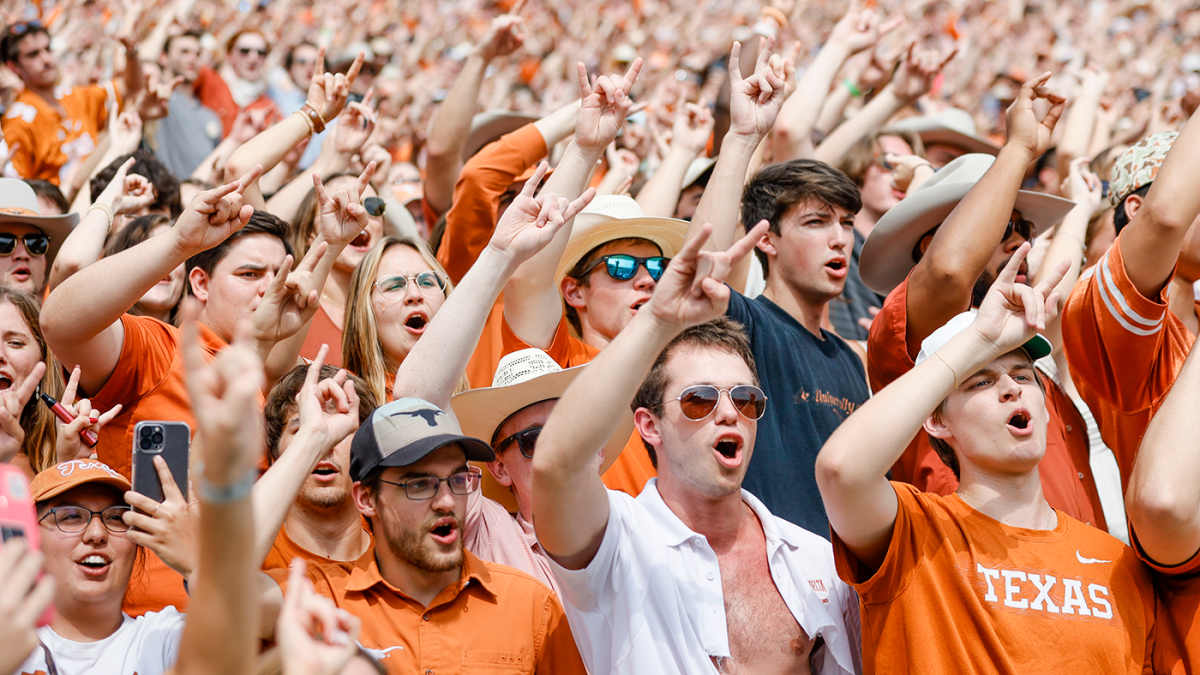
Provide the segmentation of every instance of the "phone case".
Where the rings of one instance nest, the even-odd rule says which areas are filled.
[[[40,550],[40,536],[35,507],[30,494],[28,482],[23,471],[17,467],[9,464],[0,464],[0,535],[3,543],[17,537],[23,537],[31,550]],[[37,625],[42,626],[48,625],[54,616],[54,608],[51,604],[39,619]]]
[[[185,499],[187,498],[189,453],[191,434],[190,428],[186,423],[174,421],[142,421],[135,425],[132,456],[132,490],[159,502],[164,500],[161,483],[153,461],[154,456],[162,456]]]

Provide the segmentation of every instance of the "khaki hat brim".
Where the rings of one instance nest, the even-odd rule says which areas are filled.
[[[50,239],[46,255],[47,261],[47,273],[64,241],[68,237],[80,220],[79,213],[71,213],[55,216],[35,216],[0,213],[0,224],[23,224],[41,229]]]

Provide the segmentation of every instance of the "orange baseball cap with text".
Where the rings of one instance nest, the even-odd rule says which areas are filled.
[[[43,502],[78,486],[88,483],[99,483],[117,488],[123,493],[131,489],[131,485],[127,479],[106,464],[97,460],[72,460],[63,462],[37,474],[31,482],[30,487],[31,496],[35,503]]]

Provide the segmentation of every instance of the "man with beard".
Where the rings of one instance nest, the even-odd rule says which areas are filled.
[[[524,672],[564,674],[586,673],[558,600],[548,588],[516,569],[482,561],[463,547],[463,523],[469,495],[480,488],[480,471],[466,462],[495,460],[494,452],[485,441],[464,436],[451,415],[421,399],[405,398],[380,406],[356,432],[349,455],[353,500],[367,521],[376,542],[348,570],[336,565],[309,566],[309,573],[317,590],[362,620],[361,645],[380,656],[390,673],[434,672],[444,675],[478,669],[520,669]],[[266,593],[264,619],[272,626],[288,579],[286,568],[267,573],[280,587]]]
[[[911,369],[924,339],[959,313],[978,306],[991,284],[1021,245],[1062,219],[1074,207],[1070,200],[1019,190],[1028,165],[1045,151],[1066,100],[1044,87],[1048,73],[1028,81],[1008,112],[1008,141],[996,158],[982,154],[967,154],[946,165],[882,217],[862,248],[861,275],[868,286],[889,296],[873,322],[868,343],[868,376],[876,393]],[[1107,529],[1091,470],[1086,425],[1070,399],[1050,378],[1042,376],[1050,415],[1046,452],[1038,472],[1048,504],[1090,525]],[[958,477],[938,458],[926,434],[921,432],[893,468],[892,478],[912,484],[923,491],[949,495],[958,488]],[[1046,116],[1039,122],[1033,104],[1039,98],[1051,104]],[[1017,280],[1024,284],[1030,271],[1023,262]]]

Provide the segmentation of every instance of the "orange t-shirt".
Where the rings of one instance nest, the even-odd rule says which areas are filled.
[[[1090,450],[1085,422],[1067,395],[1053,381],[1038,372],[1046,393],[1046,404],[1050,419],[1047,431],[1047,448],[1039,469],[1044,495],[1051,506],[1082,522],[1106,530],[1107,525],[1090,465]],[[872,324],[868,342],[868,376],[873,391],[878,391],[915,367],[907,343],[907,279],[890,293]],[[910,444],[892,469],[892,479],[913,484],[922,491],[948,495],[957,491],[958,480],[936,453],[923,429]]]
[[[328,344],[329,350],[324,363],[340,368],[342,364],[342,349],[343,331],[336,326],[323,308],[319,307],[313,317],[311,326],[300,351],[300,356],[310,362],[315,359],[322,344]]]
[[[1073,380],[1081,397],[1094,414],[1104,441],[1114,451],[1120,470],[1123,490],[1127,484],[1142,437],[1152,417],[1161,405],[1187,357],[1194,339],[1181,320],[1168,310],[1164,291],[1151,300],[1143,297],[1127,276],[1119,236],[1107,253],[1076,284],[1066,305],[1062,319],[1063,343]]]
[[[1134,551],[1103,531],[1086,526],[1060,511],[1055,529],[1042,531],[1007,526],[973,509],[956,494],[944,496],[921,492],[911,485],[893,482],[899,505],[887,553],[878,571],[865,568],[834,532],[832,539],[838,572],[860,595],[864,675],[879,673],[1003,673],[1007,674],[1122,673],[1132,675],[1152,672],[1156,600],[1150,576]]]
[[[65,120],[43,97],[28,90],[22,91],[5,113],[0,125],[4,139],[9,149],[11,166],[21,178],[46,180],[59,185],[68,172],[87,158],[96,148],[100,134],[106,128],[110,89],[100,85],[69,88],[59,87],[55,89],[55,98],[66,114]],[[120,105],[120,99],[113,86],[111,91]]]
[[[339,566],[348,571],[355,565],[355,561],[339,561],[324,557],[307,550],[291,539],[287,532],[285,523],[280,530],[261,568],[264,572],[276,569],[287,570],[292,560],[297,557],[305,560],[311,568],[323,565]],[[364,527],[364,531],[370,532]]]
[[[1195,553],[1190,560],[1174,566],[1161,565],[1150,558],[1142,549],[1135,533],[1131,532],[1131,544],[1141,559],[1152,571],[1158,598],[1158,610],[1156,624],[1154,671],[1157,675],[1192,675],[1200,673],[1200,552]]]
[[[543,673],[557,675],[586,674],[561,605],[551,590],[528,575],[513,568],[483,561],[467,550],[459,581],[445,588],[426,608],[381,577],[373,545],[348,571],[339,566],[309,566],[309,574],[318,592],[332,599],[337,606],[362,619],[362,627],[358,642],[392,673],[434,673],[444,675],[477,672]],[[286,593],[287,569],[267,572]]]
[[[635,497],[640,493],[649,479],[657,475],[641,437],[635,429],[618,457],[602,476],[603,483],[610,489],[622,491]],[[561,318],[552,343],[545,352],[564,369],[590,363],[600,351],[589,346],[568,333],[569,324],[565,316]],[[503,354],[507,354],[531,347],[513,333],[507,322],[502,321]]]

